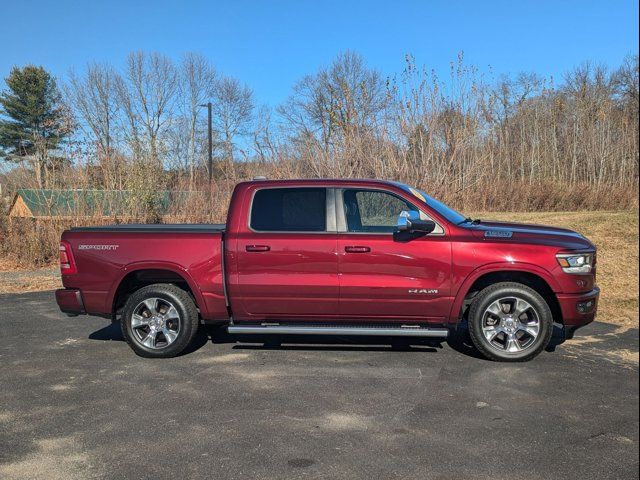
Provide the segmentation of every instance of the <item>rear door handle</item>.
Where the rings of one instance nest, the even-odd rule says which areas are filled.
[[[345,252],[350,253],[367,253],[371,251],[371,248],[367,246],[345,246]]]
[[[270,251],[270,246],[266,245],[246,245],[246,251],[249,252],[266,252]]]

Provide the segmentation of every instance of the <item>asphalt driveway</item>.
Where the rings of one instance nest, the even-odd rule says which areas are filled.
[[[474,357],[473,350],[455,349],[444,343],[386,344],[377,339],[284,338],[233,337],[214,329],[201,336],[190,353],[172,360],[139,359],[121,339],[118,326],[96,317],[69,318],[58,312],[51,292],[0,296],[0,478],[205,478],[212,479],[283,478],[374,479],[549,478],[610,479],[638,478],[638,329],[619,331],[613,326],[597,323],[579,332],[577,338],[526,364],[497,364]]]

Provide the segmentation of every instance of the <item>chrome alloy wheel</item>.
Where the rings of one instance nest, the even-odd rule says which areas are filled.
[[[162,349],[173,343],[176,339],[180,331],[181,323],[180,315],[174,305],[170,302],[162,298],[148,298],[138,304],[134,309],[130,320],[131,330],[133,334],[133,338],[142,346],[153,349]]]
[[[482,331],[487,342],[494,348],[504,353],[519,353],[528,349],[535,343],[541,328],[539,315],[533,306],[523,299],[515,297],[505,297],[495,301],[488,306],[483,315],[482,326]]]

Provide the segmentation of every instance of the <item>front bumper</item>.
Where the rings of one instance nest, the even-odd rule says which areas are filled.
[[[597,307],[600,291],[599,287],[594,287],[592,291],[579,294],[557,294],[558,301],[562,314],[563,323],[565,328],[573,330],[593,322],[596,316]]]
[[[63,289],[58,289],[55,293],[56,301],[61,311],[69,315],[73,316],[86,313],[81,291],[78,289],[65,288]]]

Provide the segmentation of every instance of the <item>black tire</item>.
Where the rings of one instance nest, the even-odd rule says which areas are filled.
[[[502,282],[490,286],[481,291],[474,299],[469,310],[469,334],[474,345],[487,359],[504,362],[522,362],[531,360],[546,348],[550,341],[553,331],[553,317],[548,304],[540,294],[528,286],[514,282]],[[539,328],[537,336],[533,339],[533,335],[521,334],[524,346],[521,351],[511,352],[500,349],[497,345],[503,337],[506,346],[507,338],[507,333],[501,333],[497,339],[491,342],[485,337],[483,327],[488,328],[485,324],[485,314],[492,318],[492,322],[498,321],[486,312],[495,301],[498,306],[501,300],[513,298],[523,300],[533,307],[523,316],[527,321],[535,315],[538,320]],[[505,301],[502,305],[507,305],[509,301]]]
[[[121,325],[122,333],[126,341],[137,355],[148,358],[168,358],[177,356],[187,348],[193,340],[198,330],[199,324],[198,312],[195,303],[187,292],[172,284],[154,284],[142,288],[133,293],[126,302],[121,319]],[[168,305],[174,307],[177,312],[177,317],[166,322],[173,322],[170,327],[177,325],[175,332],[166,334],[175,338],[170,343],[160,330],[152,343],[157,346],[152,348],[142,343],[142,338],[146,338],[144,334],[150,335],[148,326],[144,325],[135,328],[132,324],[132,318],[135,312],[137,317],[144,316],[144,310],[142,315],[138,315],[137,309],[144,309],[143,302],[150,299],[157,299],[159,315]],[[150,316],[150,309],[145,312]]]

